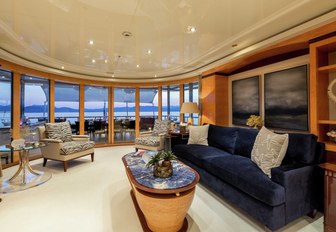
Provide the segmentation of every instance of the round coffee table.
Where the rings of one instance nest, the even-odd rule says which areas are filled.
[[[149,228],[152,231],[168,232],[175,231],[186,231],[189,226],[185,217],[194,197],[195,191],[195,187],[199,180],[199,174],[194,170],[181,162],[177,161],[173,161],[173,176],[168,178],[157,178],[153,176],[152,168],[146,168],[141,156],[135,153],[131,153],[126,155],[122,158],[126,171],[129,180],[132,188],[131,192],[132,198],[136,208],[144,231],[148,231]]]

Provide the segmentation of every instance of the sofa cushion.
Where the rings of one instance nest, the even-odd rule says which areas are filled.
[[[251,158],[251,154],[254,144],[256,137],[258,133],[258,130],[255,129],[239,128],[238,133],[237,139],[235,145],[234,154],[244,156],[248,158]]]
[[[292,164],[296,163],[309,164],[314,163],[318,157],[316,157],[316,155],[317,137],[314,135],[309,133],[305,134],[301,133],[289,133],[289,141],[287,151],[284,159],[282,163],[285,164]]]
[[[213,125],[209,124],[208,138],[208,142],[209,146],[215,147],[219,149],[224,150],[232,154],[234,153],[234,149],[238,132],[239,128],[235,127],[225,127]]]
[[[252,161],[256,163],[263,172],[271,178],[271,168],[278,167],[281,163],[284,157],[287,150],[288,144],[288,134],[277,134],[271,131],[264,127],[262,127],[257,136],[255,141],[251,155]]]
[[[160,137],[158,136],[143,136],[141,137],[137,137],[135,140],[135,144],[138,144],[147,146],[151,146],[155,147],[160,146]]]
[[[64,142],[62,145],[61,150],[61,154],[64,155],[69,155],[78,152],[90,149],[94,147],[95,145],[96,144],[92,141],[73,141],[71,142]]]
[[[69,123],[70,122],[62,122],[58,123],[45,123],[45,129],[46,137],[50,139],[59,139],[63,141],[64,142],[68,142],[72,141],[72,134],[71,127]]]
[[[208,142],[207,137],[208,139],[208,133],[209,125],[205,125],[203,126],[189,126],[189,135],[188,144],[196,144],[208,146]]]
[[[250,159],[242,156],[233,155],[229,155],[224,157],[214,157],[211,161],[204,164],[205,170],[222,180],[230,184],[244,192],[249,195],[271,206],[276,206],[281,204],[285,202],[285,192],[284,187],[274,182],[264,174],[254,162]]]
[[[210,162],[213,158],[218,157],[230,156],[232,155],[222,150],[218,149],[217,148],[208,146],[191,144],[192,145],[177,144],[179,145],[174,146],[174,150],[173,150],[176,155],[176,156],[181,157],[191,162],[192,162],[200,167],[204,168],[204,163],[206,162]]]

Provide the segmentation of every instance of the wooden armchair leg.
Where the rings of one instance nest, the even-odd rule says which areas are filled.
[[[43,158],[43,167],[45,167],[47,162],[47,158]]]
[[[64,171],[65,172],[67,172],[67,161],[63,161]]]
[[[91,153],[91,161],[94,162],[94,153]]]

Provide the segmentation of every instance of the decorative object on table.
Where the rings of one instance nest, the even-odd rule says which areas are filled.
[[[308,98],[309,94],[308,81],[308,69],[307,65],[304,65],[287,69],[265,74],[264,77],[264,95],[265,106],[264,126],[271,128],[277,128],[295,130],[308,131]]]
[[[246,124],[247,125],[251,127],[254,127],[256,129],[260,129],[263,125],[263,121],[261,117],[262,116],[254,115],[250,115],[250,116],[247,121]]]
[[[197,114],[199,113],[199,109],[198,108],[197,103],[191,102],[184,102],[181,107],[180,113],[185,114],[189,114],[189,116],[187,124],[189,125],[193,125],[193,122],[192,113],[197,113]]]
[[[336,142],[336,130],[332,130],[326,133],[330,140],[334,142]]]
[[[260,84],[259,80],[259,76],[252,76],[254,77],[249,77],[242,79],[232,80],[232,124],[237,125],[245,125],[247,120],[250,115],[260,115],[260,92],[259,88]]]
[[[11,147],[15,149],[21,149],[25,147],[25,139],[20,138],[22,139],[14,139],[11,143]]]
[[[146,165],[147,168],[152,167],[153,167],[153,175],[156,177],[164,178],[171,177],[173,173],[173,166],[171,161],[174,160],[176,160],[176,157],[173,152],[169,151],[167,152],[158,152],[156,155],[152,156],[148,163]]]
[[[179,127],[180,133],[186,133],[187,131],[187,124],[183,123],[180,123]]]
[[[330,100],[334,103],[336,103],[336,79],[332,80],[334,81],[331,81],[329,85],[327,90],[328,92],[328,96]]]

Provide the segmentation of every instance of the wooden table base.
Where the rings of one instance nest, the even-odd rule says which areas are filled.
[[[133,190],[131,190],[130,193],[131,196],[136,210],[138,216],[142,227],[144,232],[152,232],[148,226],[144,215],[139,206],[134,194]],[[186,218],[184,218],[183,224],[180,230],[177,231],[179,232],[186,232],[188,228],[188,222]]]

